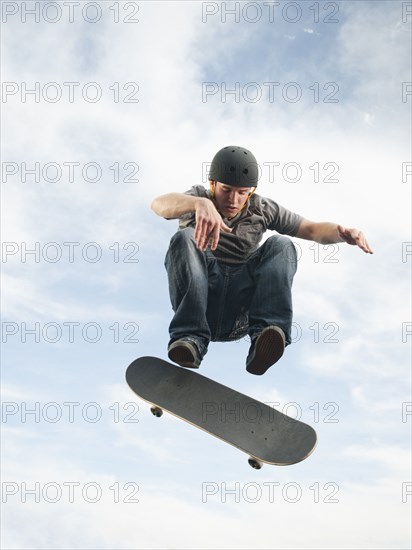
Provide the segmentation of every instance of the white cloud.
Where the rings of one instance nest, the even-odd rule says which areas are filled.
[[[389,544],[401,547],[408,536],[407,522],[408,506],[402,503],[402,488],[399,475],[379,481],[372,486],[361,483],[348,484],[321,478],[299,482],[294,475],[284,478],[262,477],[258,479],[238,477],[208,479],[182,487],[172,482],[165,485],[139,483],[72,467],[69,463],[63,461],[57,469],[55,463],[48,461],[41,464],[29,464],[24,477],[14,478],[6,476],[8,493],[3,518],[5,528],[3,542],[8,548],[28,548],[36,546],[55,548],[86,547],[202,548],[206,541],[209,548],[268,548],[274,545],[284,548],[305,548],[308,540],[319,548],[345,547],[350,548],[385,548]],[[21,517],[25,516],[25,529],[16,531],[6,528]],[[23,480],[35,492],[26,496],[27,502],[21,503],[24,492]],[[377,519],[382,510],[393,520],[378,523]],[[299,530],[283,527],[290,524],[290,514],[300,526]],[[350,519],[351,529],[342,529],[342,518]],[[70,483],[74,502],[69,502],[69,489]],[[49,502],[57,496],[61,496],[57,503]],[[34,502],[35,494],[39,495],[39,503]],[[187,525],[182,530],[181,517]],[[97,503],[90,502],[99,496]],[[384,497],[384,507],[379,503]]]

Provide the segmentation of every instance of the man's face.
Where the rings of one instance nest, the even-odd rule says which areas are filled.
[[[214,195],[218,210],[224,217],[230,219],[236,216],[242,209],[254,189],[253,187],[236,187],[217,182],[212,182],[212,186],[214,187]]]

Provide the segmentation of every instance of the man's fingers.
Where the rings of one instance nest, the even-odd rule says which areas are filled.
[[[363,233],[359,231],[357,235],[357,236],[354,237],[355,242],[364,252],[369,253],[373,253]]]
[[[225,232],[232,232],[232,228],[231,228],[228,226],[222,221],[220,226],[220,230],[224,231]]]
[[[212,251],[216,250],[218,243],[220,235],[220,232],[219,227],[215,227],[210,237],[210,241],[211,249]]]
[[[229,232],[233,231],[223,221],[212,201],[207,199],[198,200],[198,204],[196,210],[196,218],[195,239],[197,247],[204,252],[210,243],[212,250],[216,250],[220,235],[220,231]]]
[[[349,229],[345,228],[338,224],[338,230],[341,238],[347,243],[352,245],[356,245],[361,248],[364,252],[368,253],[373,254],[373,252],[368,243],[363,233],[356,229]]]
[[[203,251],[206,251],[210,240],[214,232],[213,227],[213,223],[209,220],[203,219],[199,219],[196,225],[195,234],[195,240],[198,248]],[[218,237],[213,240],[216,240],[216,247],[217,245]],[[217,235],[219,232],[217,230]]]
[[[373,252],[368,243],[362,234],[360,241],[358,244],[363,251],[367,253],[373,254]]]
[[[208,242],[209,236],[209,225],[207,221],[202,219],[197,222],[195,232],[195,239],[197,247],[201,250],[206,250]]]
[[[200,250],[205,251],[210,242],[211,250],[216,250],[219,241],[220,235],[220,231],[229,232],[233,230],[222,221],[217,224],[213,224],[213,222],[201,219],[196,223],[195,234],[195,239],[197,246]]]
[[[195,229],[195,235],[194,235],[197,246],[200,248],[200,243],[202,239],[203,233],[204,235],[204,230],[203,226],[204,226],[203,222],[199,220],[200,221],[197,221]]]

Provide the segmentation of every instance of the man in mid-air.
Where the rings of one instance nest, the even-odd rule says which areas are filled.
[[[298,263],[294,245],[286,235],[311,240],[321,244],[345,242],[359,247],[366,253],[373,253],[362,232],[329,222],[313,222],[256,193],[258,182],[258,163],[249,149],[237,146],[227,146],[217,152],[212,161],[209,173],[210,190],[198,184],[185,193],[170,193],[155,198],[152,203],[153,212],[167,219],[179,219],[179,229],[171,239],[165,262],[168,275],[170,297],[174,313],[169,329],[168,357],[183,367],[198,368],[206,352],[210,341],[231,341],[250,335],[251,345],[246,361],[246,370],[253,374],[261,375],[282,356],[285,348],[291,342],[292,308],[291,287]],[[279,233],[270,237],[259,247],[260,242],[267,229]]]

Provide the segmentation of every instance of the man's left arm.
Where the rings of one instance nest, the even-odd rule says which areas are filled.
[[[360,248],[366,253],[373,253],[364,235],[360,230],[353,228],[346,228],[337,224],[329,222],[313,222],[309,220],[303,219],[295,236],[301,238],[314,241],[324,245],[345,242],[349,244],[358,246]]]

